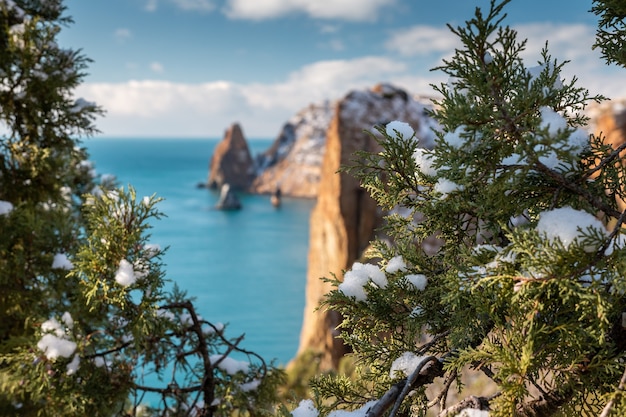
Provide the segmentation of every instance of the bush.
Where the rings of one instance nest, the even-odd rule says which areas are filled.
[[[463,27],[449,27],[464,45],[438,69],[450,77],[449,82],[434,87],[442,96],[433,115],[442,127],[434,151],[421,149],[413,128],[397,120],[372,131],[384,151],[376,154],[360,153],[357,165],[350,169],[388,214],[383,232],[393,240],[375,242],[371,257],[383,259],[377,264],[355,264],[341,280],[331,279],[336,287],[328,296],[324,306],[342,313],[341,336],[352,349],[360,369],[360,379],[322,377],[314,381],[315,407],[324,415],[336,409],[359,410],[360,415],[379,416],[391,410],[391,415],[457,415],[464,409],[479,409],[493,416],[599,415],[623,415],[626,405],[621,393],[625,383],[626,245],[623,224],[626,214],[617,208],[616,197],[623,198],[624,167],[619,161],[619,152],[582,130],[587,121],[583,111],[589,102],[603,100],[576,85],[576,80],[561,80],[562,63],[551,57],[546,44],[538,64],[529,67],[519,58],[526,45],[504,21],[503,9],[508,1],[492,2],[486,14],[479,9]],[[492,381],[496,389],[449,404],[447,400],[452,385],[462,388],[462,377],[476,370]],[[298,412],[313,410],[313,403],[302,403]]]
[[[0,7],[0,119],[4,128],[0,141],[0,289],[0,415],[79,416],[147,415],[190,416],[262,415],[272,412],[276,398],[276,388],[284,374],[241,346],[242,338],[226,339],[224,326],[209,322],[198,315],[192,302],[181,290],[166,291],[161,259],[163,251],[150,243],[149,223],[162,215],[156,208],[158,197],[136,198],[133,188],[121,189],[111,179],[97,177],[79,138],[95,133],[94,118],[103,111],[95,104],[71,95],[81,82],[89,60],[78,51],[60,48],[55,41],[61,27],[71,23],[60,0],[1,0]],[[151,395],[152,402],[146,405],[146,394]]]

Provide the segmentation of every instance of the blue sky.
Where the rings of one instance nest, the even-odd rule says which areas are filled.
[[[96,123],[105,136],[148,137],[219,137],[232,122],[240,122],[247,137],[273,138],[290,116],[311,102],[340,98],[351,89],[369,87],[381,81],[393,83],[415,94],[431,95],[429,83],[445,81],[445,75],[428,70],[450,55],[457,43],[445,24],[458,25],[472,16],[476,6],[487,9],[489,0],[103,0],[66,0],[67,13],[76,23],[62,31],[58,42],[65,47],[80,48],[93,60],[84,83],[76,94],[103,106],[108,114]],[[596,17],[588,12],[592,0],[513,0],[506,8],[507,22],[529,41],[526,58],[532,67],[546,39],[550,40],[553,57],[572,60],[565,73],[565,78],[577,75],[584,86],[595,92],[615,96],[626,96],[626,71],[606,66],[590,48],[594,40]]]

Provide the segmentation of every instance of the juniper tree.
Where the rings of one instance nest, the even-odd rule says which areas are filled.
[[[185,293],[179,290],[166,291],[161,249],[150,243],[150,225],[162,215],[157,209],[158,197],[136,198],[133,188],[121,189],[113,181],[97,176],[79,139],[95,133],[94,117],[104,112],[95,104],[73,96],[73,91],[83,79],[89,60],[79,51],[61,48],[55,40],[62,27],[71,23],[61,0],[0,0],[0,180],[0,374],[0,415],[39,416],[187,415],[200,416],[263,414],[272,408],[275,386],[283,375],[252,352],[242,349],[241,338],[227,339],[223,326],[203,319]]]
[[[523,62],[520,55],[527,45],[503,20],[506,1],[493,2],[486,13],[477,8],[475,16],[460,27],[449,27],[463,45],[437,69],[449,76],[449,82],[434,86],[441,97],[433,114],[441,127],[434,150],[422,149],[412,127],[398,120],[373,130],[383,150],[375,154],[359,153],[356,166],[350,169],[388,214],[382,233],[389,237],[372,243],[372,264],[356,263],[341,280],[329,279],[337,287],[329,293],[323,307],[342,312],[341,337],[352,349],[360,371],[359,379],[319,377],[312,383],[317,402],[302,402],[294,416],[324,414],[335,409],[360,410],[361,415],[457,415],[464,409],[480,409],[493,416],[624,415],[626,402],[622,394],[626,379],[626,238],[622,228],[626,214],[617,209],[616,197],[623,198],[624,166],[618,162],[619,152],[583,130],[587,120],[583,110],[589,102],[602,100],[570,80],[562,80],[563,63],[550,56],[547,43],[537,64]],[[452,387],[461,388],[468,375],[478,375],[495,388],[450,403]]]
[[[592,10],[599,18],[597,38],[593,48],[600,48],[607,63],[615,63],[626,68],[626,3],[620,0],[594,0]]]

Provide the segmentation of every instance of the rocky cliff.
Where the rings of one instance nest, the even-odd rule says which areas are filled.
[[[225,184],[230,184],[230,187],[243,190],[247,190],[254,177],[254,163],[242,130],[239,124],[234,123],[227,129],[223,138],[216,147],[211,159],[207,187],[214,189],[219,189]]]
[[[603,135],[605,143],[611,145],[614,149],[626,143],[626,98],[619,100],[612,100],[597,106],[592,106],[589,112],[591,119],[591,124],[592,130],[595,135]],[[626,150],[620,153],[620,160],[622,164],[626,164]],[[621,210],[626,209],[626,201],[620,199],[618,202]]]
[[[340,167],[351,163],[356,150],[378,151],[379,145],[365,130],[372,131],[373,126],[395,120],[401,120],[409,123],[423,140],[423,146],[433,146],[435,136],[430,129],[435,123],[425,115],[426,104],[413,99],[405,92],[388,85],[379,85],[369,91],[352,91],[338,103],[326,135],[326,147],[323,160],[317,201],[310,219],[310,234],[305,311],[298,354],[311,351],[321,354],[321,369],[335,368],[345,352],[345,348],[334,331],[341,319],[336,312],[315,310],[331,287],[319,278],[334,275],[341,279],[343,270],[348,269],[363,253],[373,238],[375,228],[380,225],[382,215],[375,202],[353,177],[345,173],[336,173]]]
[[[326,134],[331,121],[336,103],[325,102],[318,104],[312,104],[295,115],[285,124],[277,138],[269,149],[257,157],[256,161],[258,173],[250,188],[252,193],[268,194],[280,189],[282,194],[296,197],[315,198],[317,194],[326,139]]]

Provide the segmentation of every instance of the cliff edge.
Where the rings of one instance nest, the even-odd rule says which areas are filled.
[[[335,369],[347,349],[337,337],[335,329],[342,320],[337,312],[316,310],[324,296],[333,288],[319,278],[334,275],[341,279],[344,271],[360,258],[374,236],[376,228],[381,224],[382,214],[375,202],[360,185],[358,180],[344,172],[338,173],[339,168],[352,163],[355,151],[360,150],[376,152],[381,149],[373,137],[365,131],[373,131],[373,126],[395,120],[405,121],[411,125],[421,139],[422,146],[432,147],[434,143],[433,122],[426,114],[427,105],[410,97],[404,91],[388,85],[379,85],[368,91],[353,91],[338,102],[326,136],[326,148],[322,165],[317,201],[310,218],[310,232],[305,310],[298,354],[310,351],[321,354],[321,369]]]

